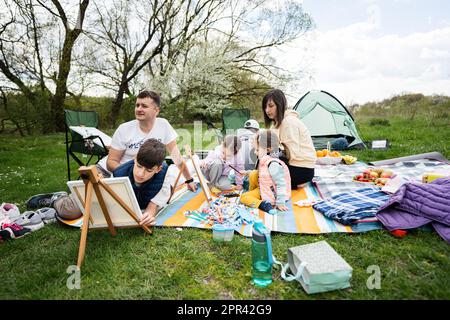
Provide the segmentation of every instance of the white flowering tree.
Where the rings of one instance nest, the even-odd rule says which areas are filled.
[[[145,1],[114,1],[107,6],[96,4],[96,18],[89,34],[96,52],[96,59],[86,66],[101,76],[106,87],[114,91],[115,97],[111,109],[110,123],[114,125],[120,112],[125,95],[132,96],[145,87],[162,92],[169,104],[175,105],[182,110],[176,114],[180,118],[193,113],[202,116],[210,116],[216,114],[222,107],[230,105],[233,97],[252,93],[253,88],[236,87],[239,79],[250,78],[257,86],[283,76],[283,72],[276,65],[270,55],[270,48],[279,46],[296,38],[312,26],[312,19],[303,12],[301,5],[294,1],[285,0],[277,1],[275,5],[270,0],[197,0],[172,0],[166,1],[149,0]]]

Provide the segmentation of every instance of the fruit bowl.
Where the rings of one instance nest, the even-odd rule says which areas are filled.
[[[342,157],[318,157],[316,161],[316,164],[327,165],[332,165],[340,163],[342,161]]]
[[[371,183],[376,185],[377,186],[382,187],[391,179],[395,177],[395,175],[391,170],[387,170],[380,168],[367,168],[364,172],[353,177],[352,181],[356,182],[367,183]]]

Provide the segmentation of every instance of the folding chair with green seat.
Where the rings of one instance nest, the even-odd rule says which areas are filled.
[[[98,158],[95,164],[108,154],[107,139],[110,138],[98,130],[98,114],[94,111],[82,111],[64,110],[66,146],[67,167],[68,173],[68,180],[71,180],[70,175],[70,157],[72,157],[79,166],[88,166],[95,155]],[[84,162],[74,153],[77,153],[89,156],[88,160]],[[85,128],[86,134],[80,134],[80,127]],[[96,133],[97,134],[89,134],[89,128]]]
[[[223,140],[224,136],[228,134],[234,134],[237,129],[244,128],[245,123],[250,117],[250,110],[247,108],[242,108],[238,109],[232,108],[223,108],[222,111],[222,130],[217,129],[212,123],[208,123],[208,127],[215,129],[220,144]]]

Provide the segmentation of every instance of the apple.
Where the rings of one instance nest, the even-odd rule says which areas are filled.
[[[382,178],[391,178],[393,176],[393,172],[389,170],[386,170],[382,172],[380,176]]]
[[[368,179],[370,178],[371,170],[369,169],[367,169],[363,171],[363,176]]]

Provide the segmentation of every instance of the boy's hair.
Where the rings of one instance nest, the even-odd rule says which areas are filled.
[[[223,146],[227,149],[233,151],[233,154],[236,155],[240,149],[242,145],[241,141],[240,140],[237,136],[238,135],[226,135],[223,142]]]
[[[159,109],[160,107],[160,95],[153,91],[147,90],[142,90],[137,96],[137,98],[142,99],[147,98],[151,98],[158,107]]]
[[[256,141],[259,147],[266,149],[271,148],[271,151],[275,151],[278,150],[279,146],[279,139],[277,134],[272,130],[260,130],[256,135]]]
[[[262,103],[262,107],[266,129],[267,127],[268,129],[272,121],[267,115],[265,111],[266,106],[270,99],[272,100],[276,106],[277,110],[277,115],[275,120],[277,127],[280,125],[284,117],[285,112],[287,108],[287,100],[284,94],[281,90],[277,89],[273,89],[266,93],[266,94],[263,98]]]
[[[137,154],[136,159],[137,163],[143,166],[149,170],[155,166],[161,166],[165,158],[165,154],[166,148],[164,144],[157,140],[152,138],[144,142],[144,143],[140,148]]]

